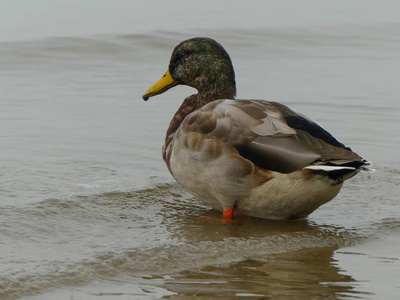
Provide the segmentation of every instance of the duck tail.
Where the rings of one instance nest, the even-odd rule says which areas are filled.
[[[363,171],[370,173],[375,171],[372,167],[372,163],[363,159],[359,161],[334,161],[324,162],[320,161],[315,163],[315,164],[304,167],[303,169],[313,170],[313,171],[324,174],[338,183],[341,183],[357,174],[358,172]]]

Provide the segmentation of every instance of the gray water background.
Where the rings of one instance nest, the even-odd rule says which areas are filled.
[[[0,299],[150,299],[164,296],[174,299],[195,299],[199,296],[230,299],[234,297],[266,297],[398,299],[400,292],[399,191],[400,169],[398,155],[400,148],[400,84],[400,4],[395,1],[275,1],[243,3],[239,1],[202,2],[178,1],[140,3],[129,1],[2,1],[0,13],[0,154]],[[170,176],[161,158],[161,147],[169,121],[184,98],[195,90],[181,86],[147,102],[141,100],[142,93],[165,72],[173,47],[181,41],[194,36],[209,36],[220,42],[231,56],[236,72],[238,97],[279,101],[317,120],[337,138],[374,164],[376,173],[360,174],[347,182],[339,195],[303,221],[285,223],[254,219],[228,226],[199,222],[198,216],[218,216],[179,187]]]

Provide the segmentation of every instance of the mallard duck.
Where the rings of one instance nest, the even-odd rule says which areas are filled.
[[[323,204],[334,198],[341,188],[344,181],[362,170],[367,169],[370,163],[339,142],[316,122],[280,103],[262,100],[235,100],[236,91],[235,74],[229,55],[221,45],[209,38],[192,38],[182,42],[174,48],[167,72],[143,94],[143,99],[147,101],[150,97],[160,94],[177,85],[186,85],[197,89],[198,93],[186,98],[170,122],[162,152],[163,159],[175,180],[201,201],[212,208],[223,212],[223,219],[233,220],[233,215],[244,215],[277,220],[289,220],[305,217]]]

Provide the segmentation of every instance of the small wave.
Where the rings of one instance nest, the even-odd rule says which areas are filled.
[[[88,64],[94,60],[117,60],[121,56],[134,60],[150,56],[148,51],[155,53],[161,50],[169,52],[179,42],[185,39],[197,36],[208,36],[221,41],[226,46],[245,50],[234,53],[234,57],[241,55],[249,56],[248,48],[261,48],[254,53],[262,53],[262,57],[266,56],[264,52],[268,51],[283,55],[287,54],[291,57],[290,49],[300,46],[325,47],[335,47],[339,41],[351,48],[380,47],[385,43],[389,49],[397,49],[398,39],[398,30],[396,26],[390,24],[371,27],[365,26],[322,26],[317,29],[303,28],[266,28],[233,30],[229,29],[211,30],[195,29],[184,31],[156,31],[143,34],[137,33],[130,34],[98,35],[87,37],[55,37],[29,41],[7,42],[0,42],[0,49],[2,53],[0,60],[2,68],[24,66],[32,64],[38,67],[43,64],[65,61],[66,65],[75,66],[80,63]],[[313,55],[308,53],[304,51],[304,55]]]
[[[137,276],[145,274],[152,275],[162,275],[210,265],[224,265],[249,259],[269,260],[272,255],[284,253],[306,248],[335,247],[345,244],[345,235],[329,235],[322,233],[311,235],[304,233],[297,234],[286,234],[272,235],[262,238],[224,238],[219,241],[200,241],[189,243],[180,243],[176,245],[164,245],[147,249],[140,248],[111,251],[101,253],[90,259],[85,259],[75,262],[61,261],[53,261],[45,263],[38,269],[17,276],[1,275],[0,280],[4,289],[0,294],[0,298],[9,299],[25,295],[39,293],[43,291],[71,285],[81,285],[96,280],[106,280],[116,276],[126,275]]]
[[[1,221],[2,240],[7,242],[2,246],[3,262],[0,278],[0,299],[11,299],[64,286],[85,284],[94,280],[108,279],[121,274],[136,276],[141,274],[158,275],[167,274],[201,266],[227,264],[248,259],[266,259],[271,255],[305,248],[322,247],[337,247],[345,245],[356,238],[355,233],[341,228],[317,225],[307,221],[289,222],[278,222],[254,219],[230,225],[217,225],[200,221],[196,218],[203,215],[216,217],[220,214],[204,206],[175,184],[165,184],[141,190],[128,192],[113,192],[97,195],[73,197],[66,199],[48,199],[38,203],[4,210]]]

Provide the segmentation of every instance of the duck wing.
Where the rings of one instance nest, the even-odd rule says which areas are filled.
[[[284,173],[288,173],[305,168],[317,170],[332,171],[339,169],[353,171],[366,163],[363,159],[339,142],[330,134],[315,122],[279,103],[260,100],[216,100],[187,116],[182,124],[181,129],[187,132],[199,132],[207,139],[216,139],[227,145],[234,147],[242,157],[252,161],[255,165],[264,169]]]

